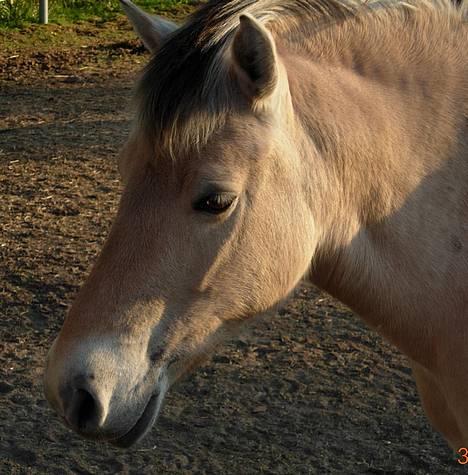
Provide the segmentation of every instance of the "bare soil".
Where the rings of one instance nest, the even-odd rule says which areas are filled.
[[[47,37],[39,28],[4,34],[0,46],[0,474],[122,473],[295,474],[452,474],[468,470],[460,466],[440,436],[431,430],[422,411],[406,359],[363,325],[347,308],[308,285],[298,290],[285,309],[269,320],[258,322],[247,334],[221,348],[209,363],[172,389],[158,424],[142,444],[127,451],[82,440],[62,426],[43,398],[41,380],[46,352],[61,325],[67,309],[104,240],[121,193],[115,157],[128,132],[131,115],[130,99],[136,71],[148,59],[123,19],[109,24],[49,28]]]

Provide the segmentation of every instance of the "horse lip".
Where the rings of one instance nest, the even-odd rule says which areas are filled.
[[[121,448],[127,448],[133,445],[143,438],[151,428],[155,422],[158,415],[162,400],[163,394],[159,393],[151,396],[142,414],[133,427],[127,432],[124,435],[109,441],[111,444]]]

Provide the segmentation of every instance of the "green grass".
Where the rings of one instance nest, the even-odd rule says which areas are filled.
[[[122,11],[120,4],[118,0],[101,0],[97,1],[87,0],[49,0],[49,21],[52,23],[64,24],[84,20],[98,20],[105,21],[113,18]],[[0,26],[7,27],[20,27],[27,23],[34,23],[38,22],[38,0],[0,0]],[[138,0],[134,2],[149,12],[169,12],[173,11],[179,7],[192,4],[193,0]]]

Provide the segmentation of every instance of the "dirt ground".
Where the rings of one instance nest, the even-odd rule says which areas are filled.
[[[259,322],[237,340],[221,348],[209,363],[172,389],[157,426],[142,444],[127,451],[85,441],[63,427],[44,400],[41,380],[46,352],[64,317],[65,312],[104,240],[121,192],[115,157],[126,135],[132,113],[130,100],[136,72],[148,58],[123,19],[107,25],[82,24],[72,28],[50,27],[47,37],[38,29],[3,34],[0,51],[0,473],[94,474],[121,473],[143,474],[170,473],[247,474],[256,473],[317,474],[449,474],[465,472],[439,435],[431,430],[421,408],[406,359],[370,331],[346,308],[308,285],[299,290],[288,306],[272,319]]]

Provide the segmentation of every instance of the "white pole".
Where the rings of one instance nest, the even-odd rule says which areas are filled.
[[[40,0],[39,11],[39,20],[41,24],[47,24],[48,22],[48,0]]]

